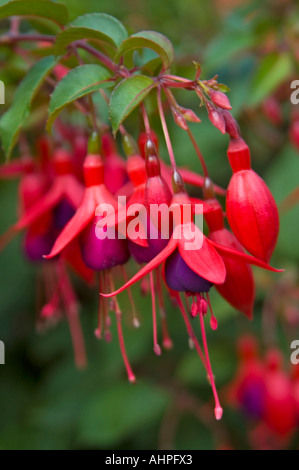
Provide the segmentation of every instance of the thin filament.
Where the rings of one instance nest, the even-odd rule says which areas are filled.
[[[151,298],[152,302],[152,308],[153,328],[153,333],[154,351],[156,355],[161,355],[161,349],[158,343],[157,334],[157,326],[156,309],[155,296],[154,285],[153,272],[151,271],[149,275],[150,277]]]
[[[206,359],[208,374],[213,392],[215,401],[215,409],[214,409],[216,420],[220,420],[222,416],[223,410],[220,404],[216,388],[213,374],[209,356],[206,336],[204,324],[204,318],[203,313],[199,312],[200,323],[201,329],[204,348]]]

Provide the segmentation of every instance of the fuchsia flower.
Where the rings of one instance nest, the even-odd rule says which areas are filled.
[[[293,381],[289,374],[283,370],[282,357],[281,352],[274,348],[268,351],[264,359],[260,359],[256,340],[250,336],[244,336],[239,342],[238,352],[239,354],[239,368],[230,390],[230,400],[232,404],[238,403],[246,414],[257,423],[256,427],[251,433],[251,439],[257,448],[280,447],[291,438],[296,429],[298,421],[299,415],[296,409],[296,395],[294,392]]]
[[[235,377],[229,391],[229,400],[234,405],[238,403],[246,415],[252,418],[261,419],[264,413],[265,405],[265,384],[264,375],[265,373],[264,366],[258,355],[258,347],[257,342],[253,336],[243,336],[238,343],[238,348],[239,366]]]
[[[68,221],[73,214],[75,210],[79,205],[83,195],[83,187],[76,179],[73,174],[72,162],[70,156],[65,150],[59,149],[55,153],[53,158],[54,162],[55,178],[52,185],[42,198],[33,205],[19,220],[13,227],[14,231],[19,231],[29,226],[37,220],[42,215],[53,212],[56,226],[60,228]]]
[[[74,240],[78,238],[81,246],[82,256],[86,265],[94,270],[101,270],[108,269],[116,265],[125,263],[129,256],[126,241],[117,238],[113,239],[107,238],[101,240],[96,236],[95,227],[100,217],[95,216],[96,210],[99,205],[105,204],[110,205],[116,209],[117,205],[116,201],[104,184],[104,166],[99,156],[95,155],[87,155],[84,165],[85,192],[77,210],[74,215],[66,225],[56,240],[50,253],[44,257],[48,259],[56,256]]]
[[[233,249],[217,243],[205,237],[195,225],[192,218],[186,219],[183,212],[183,207],[187,205],[193,206],[185,191],[183,181],[179,173],[174,172],[174,193],[172,204],[180,209],[179,214],[174,219],[174,231],[166,247],[123,286],[110,294],[101,294],[105,297],[114,296],[131,286],[160,265],[164,264],[164,275],[167,286],[173,291],[177,292],[176,298],[184,316],[186,318],[182,303],[179,297],[179,292],[184,292],[194,298],[191,310],[193,316],[199,315],[206,356],[204,360],[209,375],[215,398],[215,415],[217,419],[221,418],[222,413],[215,386],[206,343],[203,318],[207,311],[207,304],[211,309],[208,293],[213,284],[223,284],[226,277],[226,270],[223,257],[257,265],[267,269],[274,270],[264,262]],[[200,248],[189,249],[191,241],[203,240]],[[217,328],[217,323],[212,311],[211,325],[213,329]]]
[[[104,166],[101,158],[97,155],[90,154],[86,157],[83,168],[85,184],[85,189],[83,198],[76,212],[57,238],[51,251],[45,258],[50,259],[62,253],[74,240],[79,242],[84,263],[91,269],[101,272],[100,281],[100,290],[107,288],[113,288],[113,281],[109,271],[112,267],[123,264],[129,259],[129,253],[126,240],[108,236],[103,239],[98,238],[96,231],[96,225],[102,216],[95,216],[98,206],[108,205],[116,210],[117,208],[117,202],[104,184]],[[125,348],[121,323],[121,317],[122,313],[116,299],[114,299],[114,310],[116,314],[119,339],[120,346],[123,358],[127,370],[129,381],[134,382],[135,378],[128,360]],[[103,327],[105,330],[105,336],[108,341],[110,338],[109,325],[110,325],[109,312],[109,307],[106,302],[101,302],[99,310],[99,326],[95,333],[100,339]],[[113,230],[108,227],[107,231]]]
[[[233,171],[233,175],[231,179],[227,190],[226,207],[227,216],[229,224],[238,241],[252,254],[265,262],[269,261],[277,241],[279,229],[279,218],[276,204],[273,197],[265,183],[251,168],[249,147],[240,137],[239,139],[231,139],[227,153],[229,161]]]

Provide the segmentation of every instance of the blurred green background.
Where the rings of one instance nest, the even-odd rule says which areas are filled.
[[[281,275],[256,270],[257,294],[254,322],[249,322],[227,304],[214,291],[211,296],[214,311],[220,323],[217,332],[208,332],[211,359],[218,388],[223,398],[224,416],[220,423],[214,422],[212,394],[202,366],[194,351],[189,350],[187,334],[179,311],[167,303],[168,319],[174,348],[157,358],[152,351],[151,300],[141,296],[138,287],[133,290],[142,325],[137,331],[130,324],[130,308],[126,293],[119,297],[125,316],[125,337],[128,353],[138,380],[134,387],[127,382],[113,323],[113,341],[109,344],[97,341],[93,333],[96,323],[98,295],[74,278],[81,304],[81,314],[89,361],[87,369],[79,372],[74,366],[70,336],[66,322],[62,321],[47,331],[37,331],[36,288],[39,267],[29,265],[23,257],[20,236],[2,252],[0,258],[0,338],[6,345],[6,366],[0,366],[0,449],[214,449],[226,447],[240,449],[249,447],[245,418],[225,402],[225,388],[234,376],[237,363],[235,348],[237,338],[245,332],[254,332],[263,343],[261,314],[265,298],[270,295]],[[289,141],[288,132],[292,107],[288,98],[289,84],[299,73],[295,56],[299,27],[297,2],[285,1],[179,0],[109,0],[64,0],[73,18],[86,12],[100,11],[114,15],[132,32],[144,29],[157,30],[172,39],[176,52],[176,73],[192,78],[194,71],[192,60],[202,63],[203,78],[210,78],[217,73],[220,81],[229,86],[233,113],[240,122],[242,133],[252,150],[253,167],[266,179],[278,203],[298,184],[299,164],[298,154]],[[230,171],[226,158],[227,139],[211,126],[191,94],[176,93],[180,104],[191,107],[199,113],[203,123],[192,127],[214,180],[225,187],[229,183]],[[286,267],[298,278],[299,242],[299,204],[281,218],[281,233],[272,265]],[[0,233],[16,220],[17,181],[0,181]],[[183,130],[175,128],[169,119],[175,154],[178,162],[200,172],[198,161]],[[263,100],[279,89],[285,122],[277,129],[264,117],[261,107]],[[277,344],[283,351],[288,362],[290,337],[284,333],[284,310],[277,306],[277,312],[282,318],[277,327]],[[133,119],[128,125],[130,132],[137,137],[136,123]],[[1,55],[1,74],[5,74],[5,50]],[[161,136],[161,131],[154,114],[151,118]],[[162,157],[167,159],[165,147],[161,145]]]

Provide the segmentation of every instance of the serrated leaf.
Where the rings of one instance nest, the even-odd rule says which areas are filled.
[[[117,85],[111,96],[109,113],[114,134],[115,134],[121,124],[132,111],[140,104],[155,85],[155,83],[153,79],[149,77],[141,75],[136,75],[125,79]]]
[[[60,24],[65,24],[68,18],[68,11],[66,7],[62,4],[48,0],[14,0],[9,2],[0,0],[0,19],[7,18],[11,16],[36,16],[46,18],[54,21]]]
[[[47,56],[36,63],[29,71],[16,90],[12,105],[8,111],[0,118],[0,134],[2,145],[8,159],[13,147],[15,144],[20,130],[30,111],[31,103],[34,96],[44,79],[56,63],[56,58],[53,56]]]
[[[62,53],[66,46],[74,41],[82,39],[91,39],[100,40],[108,43],[117,48],[121,43],[124,40],[128,37],[128,33],[122,23],[112,16],[101,13],[94,13],[83,15],[77,18],[62,31],[58,35],[56,41],[56,52],[58,55]]]
[[[265,57],[257,71],[256,75],[253,81],[252,90],[249,100],[251,105],[256,105],[258,104],[269,95],[285,80],[289,77],[292,72],[292,59],[288,53],[277,54],[279,53],[274,53]]]
[[[124,40],[120,46],[116,56],[116,60],[126,53],[130,51],[135,50],[142,48],[148,48],[154,50],[160,57],[162,61],[165,68],[169,68],[172,63],[174,59],[174,50],[172,44],[168,38],[161,34],[157,32],[153,31],[142,31],[130,36],[128,39]]]
[[[113,82],[109,81],[111,74],[103,67],[96,64],[87,64],[76,67],[69,72],[57,85],[51,97],[49,108],[49,118],[47,124],[47,130],[50,132],[53,123],[57,116],[62,110],[66,106],[78,99],[102,88],[108,87],[113,85]]]

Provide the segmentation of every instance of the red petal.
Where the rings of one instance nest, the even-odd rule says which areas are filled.
[[[196,198],[190,197],[190,200],[192,204],[194,214],[204,214],[208,212],[214,211],[214,208],[209,204],[203,200]],[[203,206],[199,209],[198,210],[195,206],[197,205],[201,205]]]
[[[61,182],[60,184],[64,186],[65,195],[68,200],[73,207],[75,208],[79,207],[80,204],[84,195],[84,188],[81,183],[78,182],[74,176],[70,175],[60,176]]]
[[[44,197],[37,201],[21,218],[14,226],[14,230],[21,230],[26,227],[27,227],[37,220],[40,216],[46,213],[51,211],[61,200],[63,195],[64,189],[61,185],[58,179],[53,185]]]
[[[64,250],[63,253],[63,257],[80,277],[84,280],[89,284],[92,285],[95,277],[95,272],[87,267],[82,259],[81,252],[79,244],[78,239],[74,239]]]
[[[234,259],[223,257],[226,270],[226,277],[225,282],[221,285],[216,286],[216,288],[222,297],[234,307],[245,314],[251,320],[253,316],[253,310],[255,291],[254,280],[251,267],[243,262],[238,261]],[[231,232],[224,228],[222,229],[210,232],[209,239],[215,242],[243,253],[243,248]]]
[[[112,293],[106,294],[101,294],[102,296],[107,297],[111,297],[118,294],[138,281],[149,273],[154,269],[164,262],[173,252],[177,247],[178,241],[171,238],[167,246],[154,258],[145,266],[132,278],[125,284],[120,288]]]
[[[33,167],[33,163],[27,161],[23,159],[17,159],[9,163],[4,164],[0,166],[0,178],[7,179],[13,178],[21,175],[27,167],[31,164]]]
[[[210,241],[221,255],[226,257],[250,264],[252,264],[265,269],[276,272],[282,272],[285,270],[283,269],[277,269],[272,267],[268,264],[256,258],[245,253],[242,253],[233,249],[224,246],[214,242],[211,239]]]
[[[73,240],[77,237],[80,233],[88,224],[92,220],[95,215],[96,201],[95,203],[94,190],[93,192],[94,186],[86,189],[83,199],[80,205],[72,219],[70,220],[56,240],[52,249],[49,255],[43,257],[47,259],[52,258],[58,254]]]
[[[221,284],[225,281],[226,273],[225,267],[222,259],[210,242],[194,224],[189,224],[189,228],[187,224],[181,227],[183,230],[179,242],[179,252],[186,263],[196,274],[213,283],[217,284]],[[196,237],[203,237],[203,241],[202,246],[198,249],[186,249],[186,243],[192,242],[192,236],[188,240],[188,231],[191,235],[191,230],[197,233]]]

